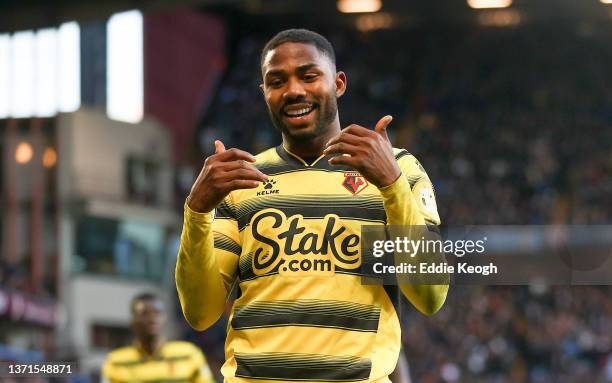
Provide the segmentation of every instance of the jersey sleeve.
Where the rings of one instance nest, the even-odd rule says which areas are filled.
[[[410,236],[418,237],[419,230],[425,229],[425,225],[429,226],[433,225],[438,226],[440,222],[433,187],[425,170],[416,158],[405,151],[401,151],[395,156],[402,173],[398,179],[390,185],[380,189],[387,218],[387,225],[419,226],[417,230],[410,229]],[[423,314],[432,315],[441,308],[446,298],[449,285],[400,284],[400,289],[405,297]],[[440,261],[444,261],[444,255],[436,255]],[[418,260],[419,255],[414,259]]]
[[[399,159],[398,163],[403,174],[407,179],[416,203],[417,208],[423,217],[426,224],[431,225],[440,225],[440,219],[437,208],[434,188],[425,170],[419,161],[412,155],[407,154]]]
[[[214,221],[212,225],[214,249],[220,272],[222,276],[226,295],[230,293],[237,276],[237,268],[239,257],[241,253],[241,242],[239,234],[236,211],[229,196],[217,207]]]
[[[236,278],[240,246],[236,217],[232,208],[231,198],[228,196],[212,213],[200,213],[193,211],[185,202],[184,211],[184,221],[176,267],[176,284],[180,302],[185,318],[192,327],[198,330],[203,330],[215,323],[223,312],[230,292]]]
[[[440,219],[437,210],[434,190],[431,182],[425,170],[416,158],[405,151],[400,151],[396,156],[397,161],[401,171],[401,176],[392,184],[380,189],[384,204],[385,211],[387,215],[387,223],[391,225],[440,225]]]

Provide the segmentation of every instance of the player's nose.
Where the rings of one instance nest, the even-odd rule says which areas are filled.
[[[285,99],[295,99],[306,96],[305,90],[300,80],[294,79],[289,79],[287,83],[286,89],[284,95],[283,95]]]

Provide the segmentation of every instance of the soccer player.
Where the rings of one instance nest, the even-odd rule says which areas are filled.
[[[164,341],[162,331],[166,317],[165,309],[162,301],[154,294],[145,293],[137,296],[132,301],[131,307],[132,313],[132,326],[135,337],[133,345],[112,351],[108,356],[102,368],[102,381],[109,383],[148,382],[171,382],[214,383],[215,381],[203,355],[199,348],[188,342],[178,341]]]
[[[360,274],[360,253],[361,225],[439,225],[439,220],[431,182],[419,162],[407,150],[393,149],[386,132],[392,116],[381,117],[373,130],[353,124],[341,130],[336,100],[346,91],[347,76],[336,69],[334,49],[324,37],[308,30],[285,30],[267,42],[261,54],[262,91],[273,124],[282,133],[282,145],[265,151],[256,156],[236,148],[226,150],[222,142],[215,141],[215,153],[206,159],[187,199],[184,210],[184,224],[176,269],[176,283],[184,315],[194,329],[204,330],[216,321],[224,310],[230,289],[237,283],[239,295],[232,309],[226,344],[226,361],[221,370],[227,382],[278,381],[351,381],[387,382],[396,365],[400,348],[400,325],[391,294],[382,285],[362,285]],[[400,285],[401,292],[422,313],[432,315],[444,304],[448,285]]]

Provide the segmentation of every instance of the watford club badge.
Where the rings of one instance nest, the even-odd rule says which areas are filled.
[[[368,185],[367,180],[357,172],[350,172],[345,174],[344,172],[345,178],[342,184],[346,189],[354,195],[358,194],[360,192],[365,189]]]

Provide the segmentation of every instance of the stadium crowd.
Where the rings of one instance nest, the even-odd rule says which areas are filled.
[[[612,220],[612,96],[612,46],[607,43],[611,29],[527,26],[507,29],[467,27],[381,31],[365,34],[349,31],[322,31],[336,48],[338,68],[348,74],[348,92],[339,102],[341,123],[371,126],[384,114],[396,117],[389,128],[395,147],[405,147],[423,163],[436,189],[439,212],[444,224],[609,224]],[[414,382],[612,382],[612,290],[608,287],[508,287],[460,286],[452,289],[445,307],[433,318],[422,317],[406,304],[401,317],[405,347]],[[232,63],[209,115],[202,119],[199,144],[202,153],[211,154],[213,138],[221,138],[227,144],[255,153],[280,143],[280,135],[272,128],[260,91],[259,52],[267,37],[248,35],[233,48]],[[218,326],[202,338],[206,348],[221,347],[215,332],[225,330]]]
[[[371,126],[385,113],[395,117],[390,129],[396,147],[405,147],[424,164],[436,188],[440,213],[446,224],[525,224],[564,223],[608,223],[612,214],[612,205],[607,197],[612,193],[612,128],[612,75],[609,70],[612,50],[601,35],[583,36],[567,31],[539,29],[497,30],[476,28],[462,31],[383,31],[366,35],[344,32],[328,34],[337,52],[338,68],[348,74],[348,90],[339,103],[342,126],[352,123]],[[210,115],[203,119],[200,140],[201,151],[211,153],[211,137],[220,137],[232,145],[256,152],[280,143],[280,136],[271,126],[260,91],[259,54],[265,38],[245,37],[235,49],[232,66],[221,86]]]
[[[413,378],[418,383],[449,382],[530,382],[539,383],[608,382],[612,380],[612,303],[609,296],[611,290],[592,287],[557,287],[536,286],[531,288],[521,287],[470,287],[460,286],[451,290],[446,307],[433,317],[422,317],[409,308],[402,317],[403,339]]]

